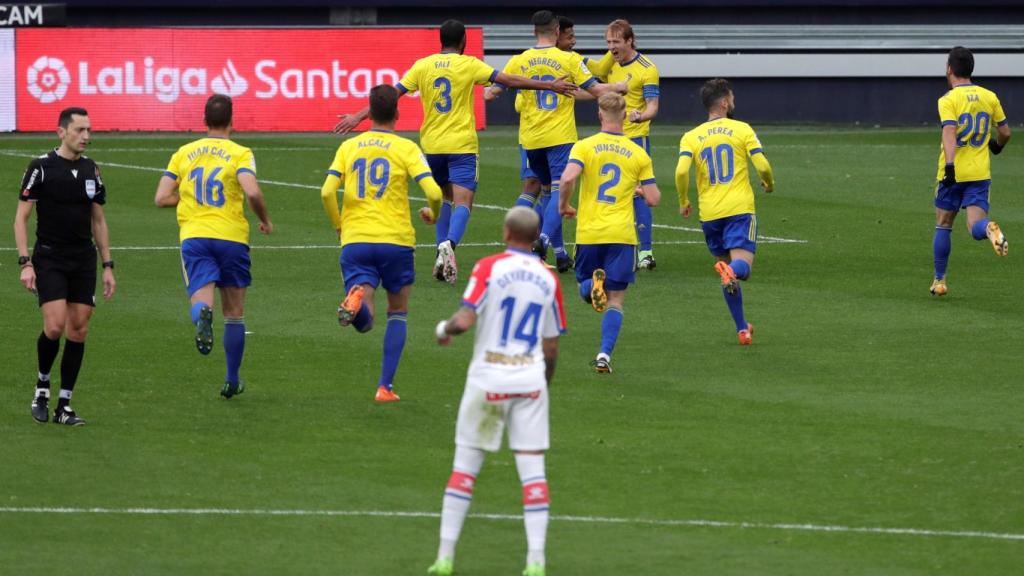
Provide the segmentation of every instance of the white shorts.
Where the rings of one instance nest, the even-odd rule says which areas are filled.
[[[548,392],[546,387],[532,393],[520,394],[501,394],[489,393],[471,383],[467,383],[460,405],[456,429],[456,445],[494,452],[500,449],[504,428],[508,426],[508,443],[510,450],[535,451],[547,450],[549,446],[549,423]]]

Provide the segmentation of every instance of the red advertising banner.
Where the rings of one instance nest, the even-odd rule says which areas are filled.
[[[227,29],[181,28],[139,29],[67,28],[59,29],[20,29],[16,31],[16,65],[17,129],[23,131],[53,131],[60,109],[76,105],[88,109],[95,130],[203,130],[203,108],[208,95],[220,92],[234,97],[234,128],[245,131],[328,131],[336,124],[337,114],[352,112],[366,106],[369,89],[380,83],[395,84],[417,59],[440,51],[438,29]],[[418,130],[423,116],[419,96],[401,98],[398,130]],[[468,28],[466,53],[483,58],[482,29]],[[478,86],[475,107],[478,129],[485,127],[482,95]]]

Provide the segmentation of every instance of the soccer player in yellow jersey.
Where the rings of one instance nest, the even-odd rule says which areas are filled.
[[[972,53],[965,47],[954,47],[949,54],[946,72],[950,90],[937,101],[942,130],[942,144],[938,164],[938,182],[935,196],[936,224],[933,246],[935,275],[930,290],[932,294],[942,296],[948,292],[945,277],[951,246],[951,232],[956,215],[961,208],[966,208],[968,228],[975,240],[989,239],[997,255],[1006,256],[1008,252],[1008,243],[999,226],[988,218],[990,177],[990,153],[999,154],[1010,138],[1010,131],[1005,114],[997,97],[993,92],[972,83],[974,60]]]
[[[649,134],[651,121],[658,113],[660,91],[658,70],[652,61],[636,50],[635,37],[632,27],[627,20],[618,19],[609,24],[606,31],[606,41],[614,62],[606,76],[608,83],[625,82],[628,88],[625,96],[627,108],[627,121],[624,126],[625,135],[629,137],[650,155],[651,151]],[[641,194],[634,196],[634,209],[639,240],[638,266],[642,269],[654,269],[656,265],[653,253],[652,235],[653,215]]]
[[[434,223],[440,210],[442,194],[420,149],[413,141],[394,135],[394,126],[398,116],[398,91],[390,85],[378,85],[369,92],[372,129],[342,143],[339,147],[321,190],[323,206],[340,238],[341,248],[340,263],[347,295],[338,309],[338,321],[343,326],[352,325],[361,333],[372,329],[374,315],[373,294],[381,284],[387,293],[387,324],[384,338],[382,367],[376,395],[378,402],[391,402],[400,400],[393,390],[393,381],[406,340],[406,323],[409,293],[415,278],[414,263],[415,234],[409,213],[408,178],[416,180],[427,196],[428,206],[420,209],[420,216],[427,223]],[[336,194],[343,181],[344,190],[340,212]]]
[[[519,147],[521,163],[521,180],[523,184],[523,190],[516,202],[516,206],[533,207],[543,222],[544,214],[550,200],[550,184],[542,185],[540,180],[530,167],[525,149],[520,143]],[[574,23],[569,17],[557,16],[559,27],[559,34],[556,45],[560,51],[573,52],[576,42]],[[601,60],[597,61],[581,56],[582,61],[595,76],[606,76],[614,61],[609,51]],[[564,241],[561,234],[557,234],[549,240],[552,246],[566,255],[562,258],[556,260],[556,267],[561,274],[573,268],[573,260],[564,251]],[[524,101],[524,92],[517,91],[515,101],[515,111],[520,114]],[[500,91],[494,85],[485,92],[485,100],[494,100]],[[578,100],[594,99],[589,92],[579,91],[573,95]],[[535,249],[541,259],[546,260],[546,247],[539,242]],[[625,93],[625,85],[620,90]]]
[[[551,186],[552,198],[557,196],[557,186],[567,162],[569,151],[577,138],[573,97],[560,95],[547,90],[525,92],[520,112],[519,140],[526,152],[531,170],[536,173],[542,184]],[[541,80],[567,77],[577,86],[595,96],[618,89],[611,85],[598,83],[578,54],[561,50],[557,46],[559,35],[559,19],[551,12],[543,9],[532,16],[537,45],[510,59],[504,69],[507,74],[515,73]],[[549,203],[544,214],[541,239],[544,245],[554,245],[556,261],[568,259],[568,253],[554,241],[562,235],[562,225],[557,203]],[[491,90],[494,98],[506,86],[499,80]]]
[[[457,268],[454,251],[466,231],[478,177],[478,143],[473,102],[474,86],[498,82],[514,87],[569,93],[576,87],[557,78],[533,79],[498,72],[477,58],[463,54],[466,44],[465,27],[460,21],[448,20],[440,26],[441,52],[418,60],[396,86],[401,94],[419,92],[424,114],[420,132],[420,141],[434,177],[443,190],[445,198],[437,224],[436,236],[438,255],[434,270],[435,277],[454,284],[457,279]],[[343,119],[335,131],[347,132],[365,117],[366,109],[354,115]]]
[[[735,323],[740,344],[749,345],[752,341],[753,325],[745,321],[741,291],[737,280],[749,279],[756,249],[757,224],[754,197],[748,174],[748,158],[753,163],[765,192],[771,193],[775,187],[772,170],[755,133],[749,125],[732,118],[735,107],[735,98],[729,82],[723,79],[711,79],[702,86],[700,97],[708,113],[707,122],[684,134],[680,142],[679,158],[675,175],[681,215],[689,217],[691,210],[688,194],[690,166],[695,161],[697,165],[696,179],[701,222],[708,248],[717,261],[715,268],[720,275],[725,299]]]
[[[269,235],[273,229],[256,176],[256,168],[252,151],[230,140],[233,108],[231,97],[215,94],[208,98],[205,107],[205,123],[209,129],[206,137],[182,146],[172,157],[158,185],[154,202],[161,207],[177,207],[177,219],[180,226],[181,256],[186,288],[191,299],[191,320],[197,326],[195,340],[199,353],[210,354],[213,345],[212,312],[215,285],[220,290],[224,327],[223,344],[226,356],[227,376],[220,394],[226,398],[242,393],[245,388],[239,377],[245,342],[244,305],[247,286],[251,284],[249,246],[249,225],[243,212],[246,200],[259,219],[259,231]]]
[[[559,211],[567,218],[578,217],[575,271],[581,297],[604,315],[602,320],[600,349],[592,365],[598,373],[611,373],[610,359],[622,324],[625,289],[635,280],[637,238],[633,210],[633,195],[638,186],[647,203],[656,207],[661,196],[654,177],[651,160],[647,153],[622,132],[626,114],[626,101],[620,94],[610,93],[599,96],[598,103],[601,132],[578,142],[572,146],[567,166],[562,174],[560,185]],[[578,212],[570,203],[576,180],[582,175]]]

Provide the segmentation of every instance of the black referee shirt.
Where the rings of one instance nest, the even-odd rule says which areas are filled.
[[[100,176],[100,172],[94,161],[82,155],[75,161],[66,160],[54,150],[43,156],[33,159],[28,166],[22,182],[20,200],[35,202],[38,215],[36,234],[38,243],[67,248],[92,248],[92,204],[105,204],[105,189]]]

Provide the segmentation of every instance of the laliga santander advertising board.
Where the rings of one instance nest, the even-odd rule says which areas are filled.
[[[354,112],[367,105],[368,90],[379,83],[395,84],[417,59],[440,51],[438,29],[133,29],[19,29],[16,36],[17,129],[23,131],[51,131],[61,109],[72,106],[87,108],[95,130],[136,130],[203,131],[203,107],[209,95],[222,92],[234,98],[234,128],[244,131],[329,131],[337,121],[337,114]],[[399,130],[418,130],[423,116],[419,97],[400,98]],[[483,58],[482,30],[467,27],[467,54]],[[474,105],[478,129],[485,127],[482,89],[478,87]]]

